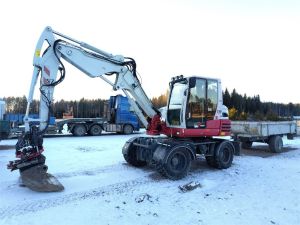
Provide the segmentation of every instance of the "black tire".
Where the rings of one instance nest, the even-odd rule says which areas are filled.
[[[253,142],[249,141],[245,141],[247,142],[242,142],[242,148],[244,149],[248,149],[252,147]]]
[[[216,165],[215,163],[216,168],[221,169],[226,169],[230,167],[232,163],[233,159],[234,152],[234,148],[232,144],[228,141],[222,141],[222,142],[215,146],[215,156],[214,154],[215,161]]]
[[[123,154],[123,156],[127,163],[128,163],[133,166],[138,167],[143,167],[147,165],[147,162],[145,161],[138,160],[136,155],[137,153],[137,146],[134,146],[133,143],[130,143],[129,147],[128,145],[128,150],[127,154]]]
[[[91,126],[88,132],[89,134],[89,135],[93,136],[97,136],[101,135],[102,131],[102,129],[100,125],[96,124],[92,126]]]
[[[283,142],[281,137],[277,135],[276,136],[272,136],[269,141],[269,147],[272,152],[277,153],[281,153],[283,150]]]
[[[86,133],[86,128],[85,126],[81,124],[77,124],[73,129],[73,132],[72,132],[74,136],[84,136]]]
[[[186,176],[190,169],[191,165],[191,155],[189,152],[189,150],[184,147],[180,146],[182,147],[176,147],[169,152],[166,159],[165,158],[165,163],[157,165],[156,167],[157,171],[163,175],[164,176],[172,180],[177,180],[182,178]]]
[[[128,124],[124,125],[123,129],[123,133],[127,135],[130,134],[134,133],[133,132],[133,126]]]

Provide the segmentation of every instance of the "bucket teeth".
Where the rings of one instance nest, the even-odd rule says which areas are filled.
[[[41,192],[56,192],[63,191],[64,189],[63,185],[57,180],[57,178],[47,172],[47,167],[48,166],[39,164],[39,165],[34,166],[22,171],[20,171],[21,179],[21,183],[25,186],[34,191]]]

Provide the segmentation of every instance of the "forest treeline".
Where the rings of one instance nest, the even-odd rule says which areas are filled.
[[[229,108],[229,115],[232,120],[275,120],[273,121],[290,118],[294,116],[300,115],[300,104],[296,104],[290,103],[287,104],[270,102],[262,102],[259,95],[251,96],[247,96],[246,94],[242,95],[237,93],[235,89],[229,94],[227,87],[223,93],[223,100],[224,104]]]
[[[269,102],[262,102],[259,95],[252,96],[242,95],[238,93],[235,89],[230,93],[227,88],[223,93],[223,99],[224,103],[229,109],[229,115],[231,120],[279,120],[283,118],[289,118],[296,115],[300,116],[300,104],[287,103],[289,104]],[[52,110],[51,114],[57,118],[62,118],[64,113],[71,113],[77,118],[86,118],[103,117],[104,102],[107,100],[101,99],[85,99],[83,98],[78,101],[64,101],[66,100],[55,101],[52,106]],[[25,96],[21,97],[6,97],[2,99],[6,101],[6,113],[25,113],[26,109],[27,101]],[[151,99],[155,107],[159,108],[165,106],[167,102],[168,91],[166,93]],[[39,102],[35,99],[31,105],[31,113],[39,113]]]
[[[63,118],[63,114],[66,113],[66,114],[71,113],[76,118],[90,118],[103,117],[104,105],[105,100],[101,99],[85,99],[83,98],[78,101],[66,101],[64,100],[56,101],[52,104],[51,111],[51,115],[59,119]],[[27,100],[25,96],[21,97],[4,97],[3,99],[6,103],[6,113],[19,113],[23,114],[26,112]],[[39,113],[39,101],[33,100],[31,107],[30,113],[35,114]]]

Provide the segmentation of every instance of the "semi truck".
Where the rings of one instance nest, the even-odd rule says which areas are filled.
[[[57,119],[50,115],[49,121],[49,125],[47,128],[46,134],[57,134],[61,133],[65,125],[67,126],[67,130],[75,136],[80,136],[89,135],[96,136],[101,135],[102,131],[119,133],[126,134],[131,134],[135,131],[139,131],[140,127],[138,118],[134,112],[131,108],[127,98],[121,95],[114,96],[110,96],[109,100],[105,101],[104,105],[103,114],[104,116],[100,118],[75,118]],[[4,101],[2,101],[4,106],[2,111],[0,123],[1,138],[4,139],[10,137],[14,137],[18,136],[24,132],[24,118],[25,114],[17,114],[5,113],[5,106]],[[37,119],[39,118],[39,114],[30,114],[30,117]]]
[[[100,118],[71,118],[56,120],[56,123],[52,126],[48,126],[48,132],[56,132],[60,133],[65,125],[67,125],[67,130],[75,136],[82,136],[88,134],[94,136],[101,135],[102,131],[119,133],[126,134],[131,134],[135,131],[139,131],[140,127],[138,118],[132,109],[128,101],[128,98],[121,95],[114,96],[110,96],[109,100],[105,102],[103,111],[104,117]]]

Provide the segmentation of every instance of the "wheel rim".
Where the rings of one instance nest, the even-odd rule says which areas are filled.
[[[101,130],[100,131],[100,127],[96,126],[95,125],[92,129],[92,133],[95,134],[99,134]]]
[[[125,134],[129,134],[132,133],[132,127],[130,125],[126,125],[124,128],[124,132]]]
[[[172,171],[176,172],[180,172],[186,167],[187,161],[185,155],[183,153],[177,152],[179,153],[174,154],[172,158],[170,160],[170,167]]]
[[[230,148],[229,147],[225,147],[220,153],[220,158],[223,163],[228,163],[230,160],[230,156],[231,156],[230,152]]]
[[[282,149],[283,145],[282,141],[278,140],[277,145],[277,147],[280,151]]]

